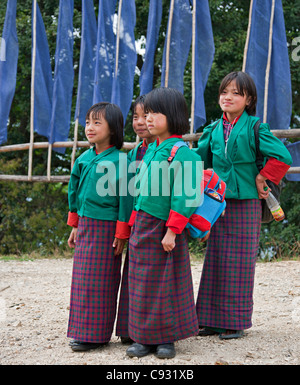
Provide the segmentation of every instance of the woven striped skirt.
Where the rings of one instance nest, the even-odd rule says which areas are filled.
[[[74,259],[71,290],[70,311],[67,336],[83,342],[103,343],[110,341],[116,315],[117,297],[120,281],[121,255],[114,257],[114,251],[112,246],[115,233],[116,222],[112,221],[104,221],[83,217],[79,221]]]
[[[174,342],[197,334],[198,330],[198,324],[194,298],[190,263],[186,237],[185,233],[176,236],[176,245],[172,252],[168,253],[164,251],[161,243],[166,231],[165,221],[156,218],[142,211],[138,211],[129,242],[129,271],[128,275],[129,285],[129,335],[134,341],[144,344],[158,344]]]
[[[246,329],[252,327],[253,297],[254,279],[261,224],[261,206],[260,201],[255,199],[245,200],[228,199],[224,218],[220,217],[212,229],[207,248],[196,305],[199,325],[203,326],[236,330]]]

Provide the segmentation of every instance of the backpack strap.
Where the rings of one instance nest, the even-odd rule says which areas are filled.
[[[255,141],[256,149],[256,165],[259,171],[263,168],[264,157],[259,148],[259,129],[261,122],[262,121],[258,120],[255,125],[254,128]]]
[[[171,150],[170,155],[168,159],[168,162],[171,163],[175,156],[179,148],[184,146],[187,147],[189,146],[185,143],[187,142],[181,141],[179,141],[175,143]]]
[[[214,130],[217,126],[219,123],[221,119],[219,119],[214,125],[212,129],[213,132]]]

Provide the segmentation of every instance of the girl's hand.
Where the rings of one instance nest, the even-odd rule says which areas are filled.
[[[125,244],[127,240],[128,239],[123,239],[115,238],[112,246],[115,250],[114,251],[114,256],[116,256],[120,254],[122,254]]]
[[[161,242],[163,247],[166,252],[170,252],[174,249],[175,245],[175,241],[176,235],[169,227],[164,237]]]
[[[77,235],[77,231],[78,229],[74,227],[73,228],[70,235],[68,240],[68,244],[70,248],[75,248]]]
[[[208,239],[210,235],[210,230],[206,235],[205,237],[199,239],[200,244],[201,243],[204,242]]]
[[[266,178],[260,174],[258,174],[256,178],[256,185],[258,193],[259,199],[265,199],[268,197],[270,189],[269,188],[266,182],[265,182],[267,178]],[[265,192],[265,187],[267,187],[267,189]]]

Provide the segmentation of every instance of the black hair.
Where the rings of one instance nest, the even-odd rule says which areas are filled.
[[[123,138],[124,134],[123,133],[124,121],[122,112],[120,108],[116,105],[111,103],[105,102],[100,102],[90,107],[86,114],[86,121],[90,118],[91,115],[94,120],[100,116],[103,116],[107,122],[109,127],[111,136],[110,137],[110,144],[116,146],[117,149],[121,149],[123,145]]]
[[[226,87],[233,81],[235,81],[237,89],[240,95],[244,96],[245,95],[250,98],[250,103],[245,107],[246,112],[250,115],[255,116],[256,112],[257,97],[257,93],[255,84],[252,78],[247,73],[240,71],[236,71],[230,73],[224,77],[219,88],[219,97]]]
[[[157,113],[161,113],[167,117],[168,130],[171,134],[175,134],[182,135],[189,132],[189,114],[188,109],[185,98],[181,92],[175,89],[171,88],[157,88],[149,92],[146,96],[144,103],[144,108],[146,113],[151,112]]]
[[[144,108],[144,104],[146,96],[147,95],[140,95],[140,97],[139,95],[133,103],[132,102],[131,108],[132,116],[134,115],[137,105],[142,105]]]

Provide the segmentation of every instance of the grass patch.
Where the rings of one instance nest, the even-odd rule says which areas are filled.
[[[31,261],[45,259],[68,259],[73,258],[73,250],[69,250],[71,251],[56,251],[52,253],[45,253],[36,251],[28,254],[26,253],[22,254],[16,254],[0,255],[0,261],[16,261],[20,262],[27,261]]]

